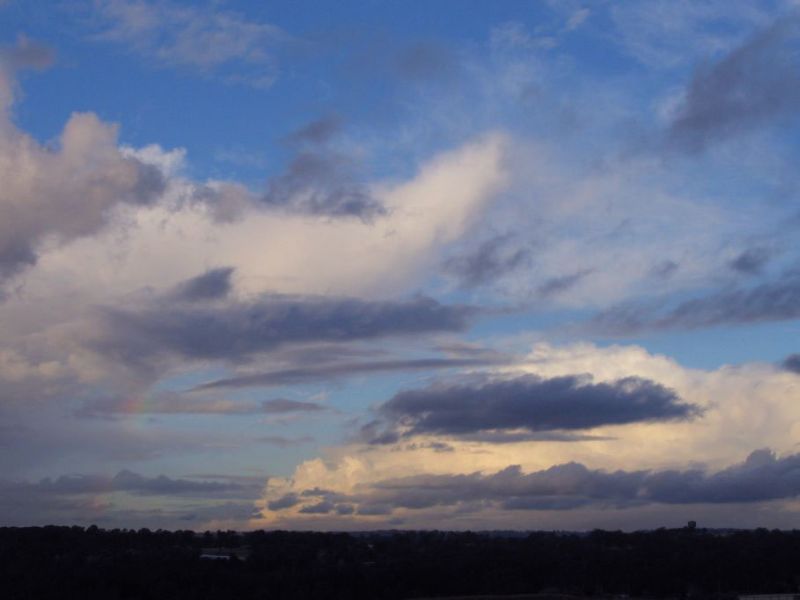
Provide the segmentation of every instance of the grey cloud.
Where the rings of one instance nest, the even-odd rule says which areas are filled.
[[[591,319],[589,325],[590,330],[606,333],[628,335],[644,330],[679,329],[694,329],[729,324],[742,324],[797,319],[800,315],[800,272],[787,272],[780,278],[749,288],[736,288],[685,301],[672,308],[663,309],[659,306],[628,304],[617,306],[601,312]]]
[[[671,260],[666,260],[654,266],[651,272],[653,276],[662,279],[667,279],[673,275],[679,268],[679,264]]]
[[[460,506],[472,511],[491,508],[503,510],[572,510],[588,506],[621,508],[652,504],[724,504],[765,502],[797,497],[800,493],[800,453],[778,459],[770,450],[756,450],[743,462],[714,473],[698,469],[653,471],[643,470],[634,471],[591,469],[579,463],[572,462],[525,474],[517,464],[491,474],[480,473],[437,475],[419,475],[380,481],[350,497],[338,499],[356,507],[358,514],[389,514],[396,508],[419,510],[440,506]]]
[[[772,26],[756,35],[718,62],[698,69],[687,89],[685,102],[668,130],[668,140],[671,145],[694,151],[701,150],[710,143],[767,122],[772,119],[797,113],[800,102],[800,62],[797,51],[800,18],[795,13],[777,20]]]
[[[100,330],[94,342],[95,349],[110,357],[135,365],[145,364],[166,353],[193,359],[218,359],[238,361],[257,353],[267,352],[289,344],[300,344],[312,342],[342,342],[419,334],[430,332],[463,330],[476,311],[472,307],[443,305],[430,298],[418,297],[405,301],[370,301],[348,298],[267,295],[251,302],[235,302],[222,306],[160,304],[138,311],[107,308],[103,311]]]
[[[444,46],[430,42],[419,42],[401,50],[396,59],[395,65],[398,74],[407,79],[423,81],[434,81],[450,79],[458,72],[459,66],[457,58]]]
[[[297,401],[282,398],[263,402],[263,411],[268,414],[279,414],[297,412],[315,412],[328,410],[330,408],[313,402]]]
[[[256,439],[256,441],[284,448],[306,444],[314,442],[314,438],[308,436],[304,436],[293,438],[274,435],[267,436],[263,436]]]
[[[676,471],[666,471],[650,473],[643,483],[643,495],[651,501],[673,504],[702,503],[740,503],[765,501],[796,497],[800,492],[800,454],[790,455],[779,459],[768,448],[752,452],[744,462],[710,475],[700,470]]]
[[[137,413],[158,415],[233,415],[280,414],[298,412],[312,412],[330,410],[329,408],[315,403],[290,400],[281,398],[259,402],[249,401],[223,400],[199,401],[194,398],[171,392],[161,392],[138,398],[119,396],[92,400],[85,403],[75,414],[80,417],[105,417],[130,414],[132,400],[135,400]]]
[[[782,367],[786,370],[800,375],[800,354],[792,354],[785,359],[782,363]]]
[[[248,20],[236,12],[198,7],[166,1],[94,0],[94,18],[100,29],[93,37],[97,41],[121,43],[136,53],[161,65],[190,68],[206,75],[216,75],[229,83],[241,83],[260,88],[270,87],[277,76],[276,55],[281,48],[293,40],[275,25]]]
[[[551,278],[543,283],[537,290],[540,295],[544,297],[548,297],[560,294],[576,286],[579,282],[592,273],[592,269],[584,269],[574,273],[558,277]]]
[[[356,173],[356,166],[351,159],[343,154],[325,148],[303,149],[290,162],[285,172],[270,181],[262,200],[265,205],[295,213],[332,217],[352,217],[369,220],[387,213],[385,208],[371,196],[367,188],[359,182]]]
[[[286,385],[362,374],[404,371],[446,369],[485,366],[491,364],[500,364],[509,360],[494,356],[485,358],[433,358],[348,362],[335,362],[331,364],[284,369],[217,380],[196,387],[193,391],[209,390],[223,388],[257,387]]]
[[[37,483],[15,484],[31,494],[39,493],[49,495],[92,495],[101,492],[125,492],[141,495],[172,496],[199,496],[212,498],[221,497],[257,497],[262,486],[251,484],[247,485],[231,481],[197,481],[190,479],[175,479],[162,475],[155,477],[146,477],[128,470],[122,470],[112,477],[87,475],[71,475],[61,476],[55,479],[45,478]]]
[[[523,375],[511,379],[480,381],[458,384],[437,383],[423,389],[400,392],[379,408],[379,413],[388,424],[385,441],[393,442],[391,434],[400,431],[403,435],[432,434],[460,436],[497,432],[513,436],[528,434],[528,440],[537,432],[580,430],[609,425],[620,425],[641,422],[685,420],[697,417],[701,412],[696,406],[682,402],[675,392],[649,380],[631,377],[611,383],[593,383],[588,376],[567,376],[544,379],[534,375]]]
[[[299,144],[312,144],[316,145],[325,143],[332,139],[342,129],[342,119],[336,115],[329,115],[310,122],[298,129],[288,136],[287,140],[292,143]]]
[[[276,500],[268,502],[267,506],[269,510],[280,510],[293,507],[300,503],[300,498],[297,494],[291,493],[287,494]]]
[[[729,262],[729,266],[733,270],[743,274],[750,275],[758,274],[771,258],[771,253],[767,248],[759,247],[754,247],[746,250],[740,254],[734,259]]]
[[[52,65],[55,59],[55,52],[49,47],[32,40],[22,35],[20,35],[15,46],[0,49],[0,63],[5,68],[14,71],[27,68],[38,69],[44,69]]]
[[[323,500],[315,504],[305,506],[299,510],[300,513],[307,514],[327,514],[333,511],[336,505],[327,500]]]
[[[511,236],[507,235],[500,235],[486,241],[481,244],[474,250],[459,256],[452,257],[444,263],[445,271],[457,277],[463,287],[476,287],[488,283],[497,278],[522,266],[529,258],[529,250],[522,248],[510,248]]]
[[[232,288],[231,277],[234,271],[234,267],[222,267],[207,271],[207,272],[190,279],[179,285],[175,292],[174,297],[179,300],[194,301],[211,300],[225,298],[230,292]]]
[[[238,487],[219,482],[195,481],[163,477],[147,478],[128,471],[122,471],[115,477],[76,475],[43,480],[37,483],[0,480],[0,508],[6,525],[26,526],[59,523],[103,524],[130,527],[145,526],[149,527],[184,528],[183,521],[191,520],[199,529],[205,523],[221,519],[246,521],[254,516],[254,502],[263,492],[263,481]],[[180,508],[141,509],[141,500],[128,498],[125,494],[135,496],[175,496],[181,498]],[[106,496],[113,492],[114,497]]]

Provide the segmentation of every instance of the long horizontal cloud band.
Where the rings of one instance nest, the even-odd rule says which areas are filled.
[[[521,429],[531,432],[589,429],[606,425],[620,425],[641,422],[693,419],[702,413],[698,407],[682,401],[674,391],[647,379],[629,377],[610,383],[594,383],[586,376],[566,376],[544,379],[535,375],[524,375],[509,379],[493,380],[467,384],[435,384],[423,389],[400,392],[380,407],[379,412],[389,424],[386,432],[374,441],[392,442],[401,435],[437,434],[457,436],[497,430],[515,432]]]
[[[649,504],[715,504],[750,503],[794,498],[800,494],[800,453],[778,458],[768,448],[752,452],[744,462],[711,474],[699,469],[650,471],[604,471],[573,462],[530,473],[523,473],[519,466],[513,465],[492,474],[481,473],[413,476],[376,482],[358,493],[347,495],[325,490],[305,490],[277,498],[266,504],[269,511],[279,511],[293,508],[305,514],[338,512],[344,514],[352,509],[361,515],[388,514],[397,509],[424,509],[433,507],[462,505],[477,510],[489,508],[505,510],[570,510],[592,505],[600,507],[622,507]]]
[[[350,298],[307,297],[271,295],[249,303],[238,302],[223,306],[163,305],[136,312],[108,308],[105,313],[105,337],[98,342],[100,348],[117,354],[150,355],[168,352],[187,358],[237,360],[254,353],[270,351],[286,344],[320,341],[339,342],[441,331],[457,331],[465,329],[477,310],[466,306],[448,306],[426,297],[419,297],[406,301],[372,301]]]

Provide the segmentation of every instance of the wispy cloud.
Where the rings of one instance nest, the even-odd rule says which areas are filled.
[[[95,40],[119,43],[158,65],[189,68],[203,74],[216,76],[232,83],[240,83],[263,88],[270,87],[277,76],[278,70],[275,58],[275,50],[291,38],[276,25],[249,20],[239,13],[219,9],[213,6],[199,6],[191,4],[180,4],[166,0],[94,0],[94,9],[101,29],[93,36]]]

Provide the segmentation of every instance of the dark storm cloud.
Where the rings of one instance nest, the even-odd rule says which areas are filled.
[[[381,373],[401,371],[429,370],[485,366],[491,364],[499,364],[506,361],[494,356],[490,359],[450,358],[430,358],[399,360],[364,361],[356,362],[336,362],[324,365],[313,365],[272,371],[217,380],[196,387],[193,391],[228,388],[256,387],[285,385],[372,373]]]
[[[797,497],[800,493],[800,453],[778,459],[770,450],[753,451],[744,462],[714,473],[698,469],[653,471],[643,470],[634,471],[591,469],[579,463],[572,462],[525,474],[516,464],[492,474],[479,473],[438,475],[419,475],[380,481],[352,496],[334,499],[356,507],[359,514],[389,514],[396,508],[415,509],[460,505],[474,510],[490,508],[505,510],[572,510],[587,506],[620,508],[650,504],[724,504],[764,502]],[[300,496],[294,496],[294,507],[305,499]],[[319,504],[315,497],[308,507],[312,509]],[[334,498],[325,498],[330,504]]]
[[[785,359],[782,363],[782,367],[786,370],[800,375],[800,354],[792,354]]]
[[[630,377],[611,383],[594,383],[586,376],[567,376],[544,379],[535,375],[523,375],[512,379],[480,381],[460,384],[435,384],[423,389],[400,392],[380,407],[378,412],[388,424],[383,440],[379,437],[372,441],[391,442],[398,431],[405,436],[428,434],[467,436],[478,433],[501,432],[512,434],[567,430],[580,430],[603,426],[644,422],[693,419],[701,413],[697,407],[682,401],[675,392],[649,380]]]
[[[694,75],[687,89],[685,101],[668,130],[669,144],[691,151],[698,151],[713,142],[752,128],[776,118],[797,113],[800,106],[800,61],[797,50],[800,31],[800,18],[794,13],[777,21],[770,27],[754,36],[718,62],[699,68]]]
[[[740,273],[748,275],[753,275],[758,274],[771,258],[771,254],[768,249],[761,247],[754,247],[746,250],[728,263],[731,269]]]
[[[781,278],[748,288],[736,288],[685,301],[672,308],[665,309],[643,305],[629,304],[617,306],[601,312],[590,320],[589,328],[594,331],[619,335],[626,335],[645,330],[678,329],[694,329],[729,324],[742,324],[796,319],[800,317],[800,272],[794,271],[785,274]]]
[[[176,305],[166,301],[138,312],[109,308],[103,311],[102,326],[94,347],[106,355],[133,364],[147,363],[160,355],[167,353],[193,359],[217,359],[238,361],[257,353],[271,351],[288,344],[299,344],[315,342],[342,342],[443,331],[459,331],[465,328],[477,310],[464,306],[447,306],[427,297],[418,297],[405,301],[371,301],[349,298],[267,295],[251,302],[235,302],[221,307],[201,304]]]
[[[234,271],[234,267],[222,267],[207,271],[207,272],[190,279],[179,285],[175,291],[174,296],[176,299],[188,301],[196,301],[220,299],[225,297],[230,293],[232,286],[231,281],[231,277]]]
[[[510,248],[511,236],[507,235],[501,235],[485,241],[472,251],[449,259],[444,264],[444,270],[457,278],[463,287],[476,287],[487,283],[523,265],[529,259],[529,252],[523,248]]]

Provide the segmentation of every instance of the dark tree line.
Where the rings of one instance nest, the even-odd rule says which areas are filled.
[[[213,532],[129,530],[50,526],[37,528],[0,528],[0,596],[15,600],[61,598],[116,600],[121,599],[393,599],[455,595],[540,593],[603,597],[624,595],[666,598],[732,598],[739,593],[795,592],[800,584],[800,531],[771,531],[765,530],[721,532],[685,528],[631,533],[596,531],[584,535],[538,532],[522,535],[428,531],[359,534],[282,532]],[[201,559],[203,552],[233,556],[230,560]]]

